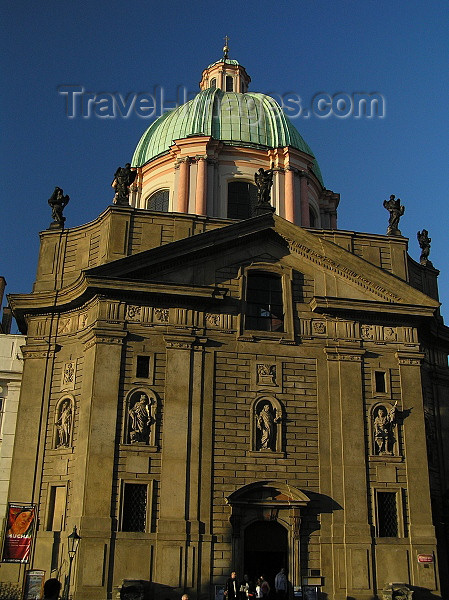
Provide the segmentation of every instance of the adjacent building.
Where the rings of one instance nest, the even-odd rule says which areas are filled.
[[[249,92],[249,74],[226,55],[204,70],[197,97],[154,122],[143,135],[132,159],[137,175],[130,189],[128,205],[121,195],[93,222],[73,228],[54,227],[42,233],[36,282],[30,294],[9,296],[20,330],[27,335],[9,501],[35,503],[40,519],[30,568],[43,569],[49,577],[67,574],[67,536],[76,524],[82,538],[74,565],[71,589],[76,600],[115,598],[125,580],[150,582],[153,598],[175,598],[185,591],[193,598],[212,598],[233,569],[254,579],[263,574],[270,580],[285,566],[292,588],[316,589],[322,598],[370,600],[392,582],[402,582],[440,597],[449,594],[447,576],[448,457],[443,452],[448,439],[449,332],[439,313],[437,271],[427,259],[419,264],[407,254],[408,240],[398,232],[385,236],[337,229],[339,195],[326,188],[313,152],[271,97]],[[23,574],[17,565],[2,564],[1,581],[18,581]],[[261,181],[255,186],[255,173],[272,181],[270,210]]]

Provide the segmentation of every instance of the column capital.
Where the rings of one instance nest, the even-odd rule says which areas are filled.
[[[363,355],[367,352],[363,349],[355,348],[325,347],[324,350],[327,356],[328,360],[342,361],[357,362],[362,362]]]
[[[399,365],[404,366],[420,366],[422,361],[425,357],[425,354],[420,352],[403,352],[399,351],[394,354],[398,360]]]
[[[40,344],[28,344],[22,347],[22,354],[24,359],[42,359],[49,358],[55,355],[56,352],[59,351],[60,347],[58,344],[46,344],[42,343]]]
[[[124,339],[127,335],[127,332],[122,330],[112,330],[104,328],[93,328],[80,337],[80,338],[84,345],[84,351],[97,344],[120,345],[122,344]]]

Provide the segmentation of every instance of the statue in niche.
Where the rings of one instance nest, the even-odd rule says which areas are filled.
[[[430,253],[431,238],[429,238],[427,230],[423,229],[420,233],[420,231],[417,232],[417,237],[419,245],[421,249],[420,262],[421,265],[432,265],[428,258]]]
[[[258,432],[256,444],[256,450],[272,450],[276,439],[276,425],[280,420],[276,410],[274,410],[269,402],[265,402],[258,414],[256,412],[256,425]]]
[[[390,195],[390,201],[384,200],[383,204],[384,208],[388,210],[390,214],[389,223],[386,234],[393,236],[400,236],[401,232],[398,228],[400,217],[405,213],[405,207],[400,205],[400,199],[395,199],[395,195]]]
[[[56,438],[56,448],[65,447],[69,447],[70,443],[71,436],[72,418],[72,409],[71,402],[68,398],[60,404],[59,412],[59,416],[56,422],[57,435]]]
[[[60,187],[56,187],[52,195],[48,200],[48,204],[49,204],[52,210],[52,215],[53,221],[50,225],[50,228],[63,228],[66,219],[63,215],[63,211],[70,199],[68,195],[64,195],[63,191]]]
[[[152,403],[146,394],[141,393],[139,398],[128,410],[130,421],[129,435],[130,443],[144,443],[149,444],[150,433],[150,429],[153,419],[151,415],[151,407]]]
[[[389,411],[383,406],[379,406],[373,423],[374,431],[374,438],[376,446],[376,453],[379,455],[393,455],[393,449],[395,441],[394,430],[397,420],[397,408],[396,410],[397,401]]]
[[[136,178],[137,174],[137,170],[131,170],[131,163],[126,163],[125,167],[118,167],[115,173],[113,181],[111,185],[115,190],[114,203],[118,205],[129,205],[129,199],[130,187]]]

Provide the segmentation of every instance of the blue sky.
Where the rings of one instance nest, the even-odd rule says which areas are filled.
[[[2,201],[0,273],[7,279],[7,293],[31,292],[37,261],[40,230],[47,228],[51,220],[47,201],[56,185],[72,198],[65,212],[68,228],[95,219],[111,202],[113,194],[110,185],[116,168],[130,160],[138,140],[151,121],[132,112],[129,117],[103,118],[96,116],[67,118],[66,96],[60,93],[61,86],[78,86],[93,93],[130,94],[164,89],[166,101],[174,101],[179,86],[195,94],[204,67],[221,57],[224,35],[229,35],[230,57],[240,60],[252,78],[250,90],[281,95],[291,93],[301,97],[303,107],[309,107],[316,93],[379,93],[385,100],[385,118],[298,117],[292,120],[318,158],[326,187],[341,194],[338,228],[385,234],[389,215],[381,203],[393,193],[400,197],[407,210],[399,223],[402,234],[410,239],[409,254],[420,260],[416,232],[426,227],[432,239],[430,259],[441,272],[439,280],[443,315],[449,316],[449,289],[447,265],[449,131],[447,50],[449,5],[442,1],[342,1],[248,2],[178,1],[159,3],[140,0],[128,4],[114,0],[85,3],[50,0],[40,2],[19,0],[3,4],[0,42],[3,59],[0,117],[2,130],[1,157],[5,176]]]

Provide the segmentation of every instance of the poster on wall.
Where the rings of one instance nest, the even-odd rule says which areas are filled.
[[[41,570],[31,570],[27,571],[26,570],[23,600],[38,600],[42,597],[44,578],[45,580],[45,571]]]
[[[36,510],[34,505],[29,505],[9,503],[7,509],[6,530],[4,538],[2,557],[2,562],[17,563],[28,563],[30,559],[33,535],[34,535]]]

